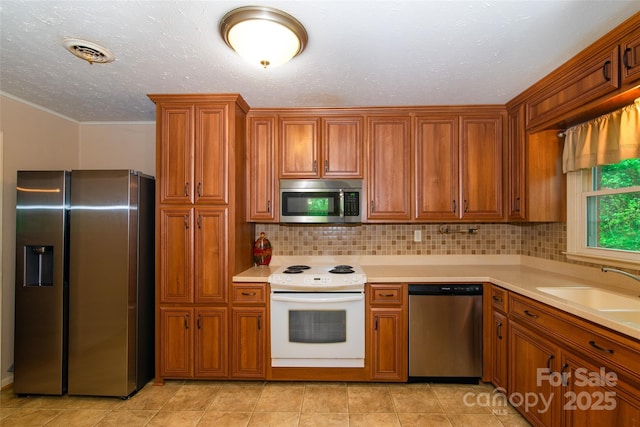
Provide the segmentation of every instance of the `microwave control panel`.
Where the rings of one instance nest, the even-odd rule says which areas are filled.
[[[360,207],[359,192],[354,192],[344,191],[344,216],[360,216]]]

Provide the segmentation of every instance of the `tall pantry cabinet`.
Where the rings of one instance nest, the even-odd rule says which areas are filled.
[[[244,190],[246,182],[245,160],[245,123],[249,105],[238,95],[148,95],[156,105],[156,173],[157,177],[156,212],[156,383],[163,383],[166,378],[228,378],[230,364],[229,291],[232,275],[251,267],[254,226],[247,222]]]

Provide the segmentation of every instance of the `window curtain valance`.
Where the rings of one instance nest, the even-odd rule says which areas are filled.
[[[592,120],[572,127],[566,130],[563,157],[563,171],[566,172],[595,167],[596,166],[617,163],[625,159],[640,157],[640,99],[636,99],[634,103],[625,107]]]

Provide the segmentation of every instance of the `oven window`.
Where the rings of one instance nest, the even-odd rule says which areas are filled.
[[[289,341],[299,343],[335,343],[346,342],[346,310],[331,311],[307,310],[289,310]]]

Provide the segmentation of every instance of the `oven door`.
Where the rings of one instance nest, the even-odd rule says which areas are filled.
[[[365,338],[364,319],[364,292],[338,292],[334,293],[306,292],[295,293],[274,291],[271,295],[271,355],[273,367],[364,367]]]

